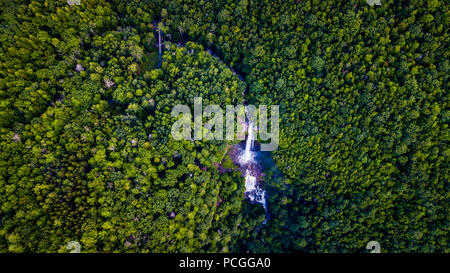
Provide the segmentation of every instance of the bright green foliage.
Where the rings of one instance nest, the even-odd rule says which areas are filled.
[[[1,206],[0,251],[64,252],[67,241],[80,241],[82,252],[112,252],[119,251],[142,252],[227,252],[262,220],[243,216],[243,182],[239,172],[220,173],[214,164],[228,159],[225,155],[227,146],[234,143],[210,143],[199,141],[174,141],[169,134],[174,118],[169,114],[176,104],[192,105],[194,96],[206,97],[205,104],[236,104],[241,102],[245,86],[225,65],[205,52],[201,46],[189,42],[183,49],[171,46],[164,52],[162,69],[153,69],[154,65],[146,58],[154,58],[153,12],[130,8],[114,10],[110,4],[82,1],[83,5],[77,6],[32,3],[28,5],[8,5],[2,30],[1,114],[0,202]],[[249,207],[245,210],[262,213],[260,208]],[[119,13],[126,13],[124,20],[116,21]],[[133,19],[137,12],[139,20]]]

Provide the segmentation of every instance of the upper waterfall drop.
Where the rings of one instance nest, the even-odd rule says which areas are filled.
[[[254,125],[251,123],[249,123],[248,128],[248,136],[247,138],[244,152],[241,157],[240,160],[242,164],[245,164],[252,161],[253,159],[253,154],[251,150],[253,147],[254,139],[253,135],[254,129]]]

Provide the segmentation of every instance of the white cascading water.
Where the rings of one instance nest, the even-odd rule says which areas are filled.
[[[251,175],[249,170],[247,168],[245,176],[245,186],[246,192],[252,193],[257,190],[256,187],[256,177]],[[251,198],[252,202],[254,198],[252,195]]]
[[[253,146],[253,124],[251,123],[249,123],[248,128],[248,135],[244,152],[240,159],[242,164],[245,164],[251,162],[253,159],[253,154],[251,150]]]
[[[266,203],[265,192],[262,188],[257,185],[257,179],[252,173],[251,169],[249,167],[251,162],[253,164],[254,156],[254,152],[252,152],[253,145],[254,141],[253,137],[254,127],[252,123],[249,123],[248,128],[248,136],[246,142],[245,149],[243,153],[240,158],[241,165],[246,165],[247,167],[245,174],[245,192],[250,201],[254,201],[261,204],[266,211]]]

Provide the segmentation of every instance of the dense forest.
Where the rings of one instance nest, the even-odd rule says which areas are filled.
[[[74,0],[14,1],[0,0],[0,252],[67,252],[68,241],[79,241],[82,252],[368,252],[365,245],[373,239],[381,244],[381,252],[449,252],[449,127],[449,42],[450,14],[448,1],[428,0],[405,1],[381,0],[381,5],[369,5],[366,0],[339,1],[301,0],[292,1],[244,0],[237,1],[169,0],[139,1]],[[244,180],[228,150],[239,141],[175,140],[171,137],[172,109],[177,104],[191,105],[194,97],[203,97],[203,104],[238,105],[245,100],[255,105],[280,105],[280,144],[271,154],[279,176],[266,169],[263,184],[268,193],[269,220],[261,206],[248,202],[244,195]],[[158,52],[158,32],[163,42],[161,61]]]

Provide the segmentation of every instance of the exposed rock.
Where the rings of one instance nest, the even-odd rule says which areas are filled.
[[[127,248],[132,246],[132,243],[127,240],[126,240],[124,244],[125,248],[126,246]]]
[[[115,82],[108,78],[105,78],[104,81],[105,86],[109,89],[110,88],[114,85],[115,85]]]
[[[78,72],[84,71],[84,69],[82,65],[81,64],[77,64],[75,70]]]
[[[12,137],[12,140],[16,142],[21,141],[21,138],[19,134],[18,133],[14,133]]]

